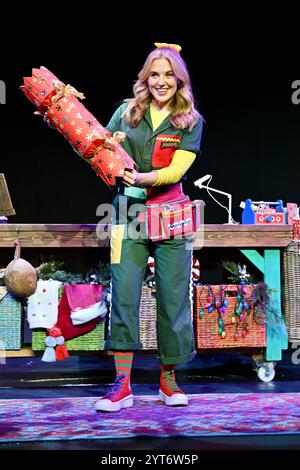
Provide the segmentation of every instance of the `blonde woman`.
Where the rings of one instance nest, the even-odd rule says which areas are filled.
[[[172,44],[156,43],[156,48],[149,54],[133,88],[133,98],[126,100],[117,110],[106,127],[112,134],[118,130],[126,134],[124,148],[137,164],[137,169],[125,172],[114,203],[117,214],[121,214],[122,220],[116,220],[112,230],[114,234],[111,244],[112,297],[107,346],[114,354],[117,377],[112,389],[95,404],[98,411],[116,411],[134,405],[130,382],[131,367],[134,351],[143,348],[139,338],[139,308],[142,284],[149,255],[154,256],[157,306],[157,331],[158,353],[161,368],[159,398],[167,406],[183,406],[188,404],[188,396],[177,386],[174,369],[176,365],[190,360],[195,356],[190,292],[192,252],[186,248],[186,236],[177,236],[172,231],[163,235],[156,223],[146,224],[147,232],[138,237],[132,237],[127,229],[134,217],[123,213],[121,207],[129,208],[134,204],[146,205],[144,215],[147,219],[152,208],[158,210],[166,205],[176,204],[180,207],[190,199],[183,193],[181,181],[200,151],[203,120],[195,106],[190,80],[186,65],[180,53],[182,47]],[[182,213],[182,226],[190,223]]]

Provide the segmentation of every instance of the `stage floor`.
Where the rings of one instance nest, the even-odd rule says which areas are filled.
[[[104,394],[114,379],[113,358],[101,355],[96,356],[86,355],[84,356],[73,356],[67,360],[49,364],[41,362],[41,357],[27,358],[8,358],[5,364],[0,364],[0,399],[48,398],[61,397],[97,397]],[[258,379],[251,358],[239,353],[223,354],[200,354],[190,363],[178,366],[177,371],[177,381],[187,394],[224,393],[284,393],[300,391],[300,366],[292,363],[293,350],[284,352],[283,358],[276,366],[276,375],[273,381],[268,383],[262,382]],[[231,450],[235,449],[248,450],[296,450],[300,449],[300,435],[274,435],[254,436],[197,437],[151,438],[140,437],[123,439],[86,440],[43,442],[0,443],[0,450],[115,450],[194,450]],[[133,391],[135,395],[156,395],[158,391],[159,365],[155,355],[140,353],[135,356],[132,375]]]

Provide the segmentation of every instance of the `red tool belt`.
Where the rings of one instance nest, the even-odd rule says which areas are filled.
[[[147,231],[149,238],[155,241],[166,239],[173,237],[178,238],[182,238],[193,233],[193,222],[192,205],[188,197],[180,201],[172,202],[168,204],[164,203],[160,205],[146,205],[147,213]]]
[[[200,207],[193,204],[188,196],[184,195],[181,189],[181,184],[169,186],[167,191],[164,186],[164,191],[160,194],[155,191],[151,191],[147,200],[146,207],[146,218],[147,234],[151,240],[156,241],[172,238],[182,238],[192,234],[199,229],[201,224],[200,218]]]

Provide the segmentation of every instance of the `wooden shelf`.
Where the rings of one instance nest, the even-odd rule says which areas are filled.
[[[18,237],[22,247],[41,248],[62,248],[109,247],[110,243],[110,226],[103,224],[0,224],[0,247],[13,247],[15,239]],[[202,247],[262,247],[266,248],[271,247],[284,247],[288,246],[292,239],[292,225],[235,225],[205,224],[203,233],[197,232],[193,248],[198,249]]]
[[[35,352],[34,354],[29,344],[29,346],[26,346],[19,350],[11,350],[5,351],[5,357],[31,357],[35,356]]]
[[[287,247],[293,239],[293,231],[291,225],[232,225],[206,224],[202,235],[201,232],[196,233],[196,239],[194,244],[194,248],[197,249],[202,246],[207,247],[245,247],[243,248],[258,247],[270,248],[275,247]]]
[[[67,248],[72,247],[76,248],[95,247],[108,247],[110,244],[109,240],[110,234],[110,226],[103,224],[13,224],[0,224],[0,247],[13,247],[17,237],[21,244],[22,248],[26,247],[39,248]]]

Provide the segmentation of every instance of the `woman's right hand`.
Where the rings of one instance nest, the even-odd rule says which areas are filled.
[[[140,175],[136,170],[132,169],[133,170],[125,170],[122,178],[122,182],[125,186],[129,187],[134,186],[138,186],[139,182],[139,175]]]

